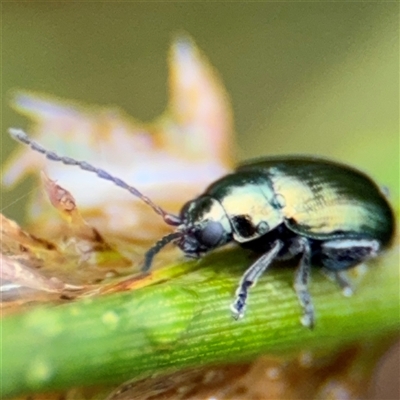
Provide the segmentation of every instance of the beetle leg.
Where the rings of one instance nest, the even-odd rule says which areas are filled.
[[[276,240],[269,251],[261,256],[257,261],[248,268],[242,277],[239,285],[236,291],[236,300],[231,306],[232,313],[234,318],[238,319],[243,317],[246,305],[246,301],[248,296],[248,289],[256,284],[258,279],[268,267],[271,263],[276,257],[283,246],[282,241]]]
[[[296,271],[295,275],[294,286],[298,299],[299,303],[303,310],[303,315],[301,319],[301,323],[306,327],[312,329],[314,326],[315,317],[314,312],[314,308],[308,288],[309,283],[310,279],[311,269],[311,249],[308,241],[304,239],[302,242],[303,252],[300,262],[299,266]]]
[[[336,271],[329,270],[325,268],[323,268],[322,272],[330,279],[336,282],[342,290],[344,296],[348,297],[352,296],[354,292],[351,281],[347,275],[346,273],[347,272],[342,270]]]
[[[351,296],[353,293],[351,282],[346,275],[346,270],[358,264],[362,264],[362,262],[377,255],[381,244],[377,240],[361,239],[341,239],[339,240],[333,240],[323,243],[321,247],[321,262],[327,275],[335,280],[341,288],[345,296]]]
[[[331,240],[326,242],[321,245],[321,257],[322,265],[326,268],[334,271],[345,270],[363,262],[364,261],[377,255],[380,248],[380,244],[377,240],[361,239],[341,239],[337,240]]]
[[[352,296],[353,292],[353,290],[350,279],[349,278],[346,274],[346,271],[336,271],[334,272],[335,280],[342,290],[344,296],[348,297]]]

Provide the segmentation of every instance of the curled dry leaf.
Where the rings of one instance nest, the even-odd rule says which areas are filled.
[[[2,292],[9,291],[8,299],[16,299],[12,289],[18,289],[18,293],[28,299],[27,293],[20,291],[20,286],[47,292],[64,294],[68,291],[93,291],[92,282],[101,282],[108,275],[107,271],[131,265],[131,261],[124,257],[107,243],[98,232],[85,221],[78,210],[74,197],[66,190],[42,173],[44,188],[52,205],[66,222],[59,220],[64,232],[63,236],[56,237],[54,242],[39,238],[23,230],[14,222],[1,215],[1,268]],[[74,280],[78,284],[68,284],[70,279]]]
[[[7,281],[12,283],[12,285],[18,285],[50,292],[60,293],[64,290],[69,289],[81,289],[81,287],[66,284],[56,278],[47,278],[32,268],[27,266],[23,265],[22,260],[17,261],[17,260],[0,253],[1,273],[1,277],[2,281]]]
[[[51,203],[62,217],[68,222],[68,228],[69,232],[66,235],[70,241],[72,240],[75,242],[77,251],[81,253],[82,255],[97,252],[112,250],[111,246],[106,243],[103,238],[97,230],[89,225],[83,218],[77,207],[75,200],[71,193],[59,185],[54,181],[48,178],[43,171],[41,175],[45,190]]]
[[[0,212],[0,227],[1,231],[0,244],[0,249],[2,253],[9,254],[18,254],[30,250],[33,254],[37,254],[39,257],[43,252],[45,256],[58,248],[55,244],[49,241],[37,237],[24,230],[15,222],[7,218],[2,214]]]
[[[75,291],[85,289],[80,285],[71,284],[57,276],[61,276],[60,272],[52,266],[57,265],[65,261],[66,257],[57,245],[49,241],[38,238],[21,229],[15,222],[8,219],[0,213],[1,238],[0,236],[0,280],[1,282],[0,291],[2,295],[2,310],[6,308],[11,309],[13,305],[20,305],[26,302],[34,299],[38,300],[54,299],[54,297],[47,297],[39,295],[34,291],[25,289],[32,289],[50,293],[62,294],[66,292]]]
[[[29,92],[19,92],[14,95],[12,105],[17,111],[31,118],[34,123],[28,133],[46,147],[60,154],[86,161],[124,180],[144,193],[163,208],[171,212],[177,212],[186,201],[196,196],[210,183],[230,170],[233,164],[232,153],[232,141],[233,125],[230,104],[226,93],[217,75],[205,58],[190,40],[181,38],[172,45],[169,58],[169,84],[170,98],[166,111],[152,123],[143,123],[135,120],[116,109],[85,106]],[[19,181],[28,173],[37,173],[41,170],[73,194],[86,221],[104,235],[110,235],[134,242],[142,241],[148,243],[166,232],[165,224],[145,205],[129,194],[90,174],[73,167],[52,162],[26,148],[19,147],[5,167],[3,181],[6,186],[11,186]],[[40,229],[58,233],[47,203],[35,192],[28,214],[34,230],[36,221],[40,221]]]
[[[189,38],[179,38],[172,45],[169,56],[169,80],[170,98],[166,111],[152,123],[143,123],[135,120],[117,109],[83,105],[39,94],[21,91],[14,93],[12,105],[17,111],[31,119],[32,124],[28,134],[46,147],[60,154],[88,162],[135,186],[163,208],[176,213],[185,202],[198,194],[212,181],[229,171],[233,164],[232,147],[233,120],[228,97],[215,71]],[[166,232],[168,228],[152,210],[129,193],[112,186],[94,175],[73,167],[50,161],[28,148],[19,147],[4,168],[3,185],[10,188],[30,172],[38,177],[41,171],[45,191],[53,208],[37,186],[28,209],[29,233],[7,219],[7,234],[2,246],[10,267],[10,275],[18,284],[45,290],[65,288],[66,282],[93,290],[94,284],[102,284],[105,278],[131,274],[140,267],[142,255],[148,246]],[[148,284],[156,279],[165,279],[164,274],[155,274],[144,279],[130,279],[126,282],[121,278],[103,285],[102,292],[130,289]],[[158,258],[158,262],[172,257],[167,250]],[[19,250],[20,246],[24,247],[23,264]],[[47,281],[55,276],[59,281]]]

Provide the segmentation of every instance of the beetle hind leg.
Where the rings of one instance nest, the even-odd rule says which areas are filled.
[[[319,257],[319,261],[324,267],[325,274],[336,282],[342,290],[343,293],[347,298],[353,294],[353,290],[351,282],[349,278],[346,274],[346,270],[361,264],[366,260],[375,256],[378,252],[380,248],[380,244],[377,240],[361,239],[338,239],[328,241],[322,244]]]
[[[320,251],[321,255],[320,256],[322,265],[329,270],[334,271],[341,271],[355,266],[372,257],[376,256],[380,248],[380,244],[377,240],[361,239],[338,239],[336,240],[332,240],[322,243]]]
[[[349,277],[347,276],[346,271],[343,270],[333,271],[326,268],[323,268],[323,274],[325,275],[331,280],[337,283],[337,284],[341,289],[344,296],[349,297],[353,295],[354,291],[352,283]]]
[[[250,287],[254,286],[258,279],[268,267],[271,263],[277,256],[283,245],[280,240],[276,240],[269,251],[263,255],[253,264],[249,267],[242,277],[239,285],[236,291],[236,297],[234,302],[231,306],[232,315],[235,319],[239,319],[243,317],[246,305],[248,295],[248,291]]]

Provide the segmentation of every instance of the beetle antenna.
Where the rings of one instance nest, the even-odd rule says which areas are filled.
[[[110,181],[119,187],[129,191],[130,193],[139,198],[147,204],[158,214],[163,217],[164,221],[169,225],[177,226],[182,223],[179,217],[168,213],[154,203],[146,196],[139,191],[122,180],[109,174],[109,173],[101,169],[95,167],[84,161],[78,161],[69,157],[60,156],[54,152],[46,149],[38,143],[30,139],[26,133],[19,129],[10,128],[9,133],[12,137],[12,138],[29,146],[31,149],[40,153],[50,160],[60,162],[66,165],[73,165],[77,166],[83,170],[95,173],[100,178]]]
[[[144,259],[144,264],[142,268],[142,272],[148,272],[151,266],[154,256],[164,247],[169,243],[178,238],[182,237],[182,232],[173,232],[169,234],[168,234],[155,243],[146,253]]]

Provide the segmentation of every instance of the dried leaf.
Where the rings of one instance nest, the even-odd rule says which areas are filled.
[[[31,118],[34,122],[29,134],[48,148],[61,154],[84,160],[103,169],[137,187],[163,208],[175,213],[188,200],[194,197],[210,183],[227,172],[233,166],[232,147],[233,120],[228,97],[215,72],[193,43],[189,39],[179,38],[172,46],[169,59],[170,77],[170,100],[166,112],[152,123],[147,124],[136,121],[115,109],[84,106],[29,92],[17,92],[13,99],[13,106],[19,112]],[[128,193],[117,189],[97,177],[73,167],[52,162],[26,148],[19,148],[4,170],[3,182],[7,187],[15,184],[29,172],[37,172],[41,170],[73,194],[86,221],[102,233],[135,240],[149,241],[157,238],[167,230],[163,221],[155,216],[151,210]],[[45,229],[57,235],[57,227],[53,221],[46,202],[36,193],[29,211],[30,221],[35,222],[40,221],[40,230]]]
[[[2,280],[8,281],[16,285],[24,286],[45,291],[59,293],[68,287],[70,288],[76,286],[65,284],[57,278],[46,278],[36,271],[29,267],[24,265],[19,261],[0,253],[1,272],[0,276]]]
[[[13,107],[33,121],[31,132],[43,145],[60,154],[87,161],[136,186],[164,208],[174,211],[179,210],[183,203],[196,195],[211,181],[227,172],[232,166],[231,148],[233,128],[233,120],[228,97],[216,73],[190,39],[180,38],[173,43],[169,57],[170,79],[170,99],[166,112],[150,124],[139,122],[114,109],[86,106],[29,92],[16,92],[13,99]],[[168,227],[144,204],[128,193],[109,186],[109,183],[79,169],[53,162],[27,148],[19,147],[4,170],[3,185],[13,186],[28,173],[41,174],[44,189],[53,209],[38,188],[34,193],[32,203],[28,211],[30,223],[29,234],[11,221],[4,219],[5,235],[1,245],[7,260],[7,273],[15,287],[27,286],[46,291],[63,291],[68,282],[84,288],[81,294],[87,295],[139,288],[184,272],[189,268],[185,265],[158,271],[146,277],[136,276],[127,279],[123,276],[139,269],[144,249],[150,242],[167,231]],[[171,259],[171,252],[165,251],[157,261]]]

